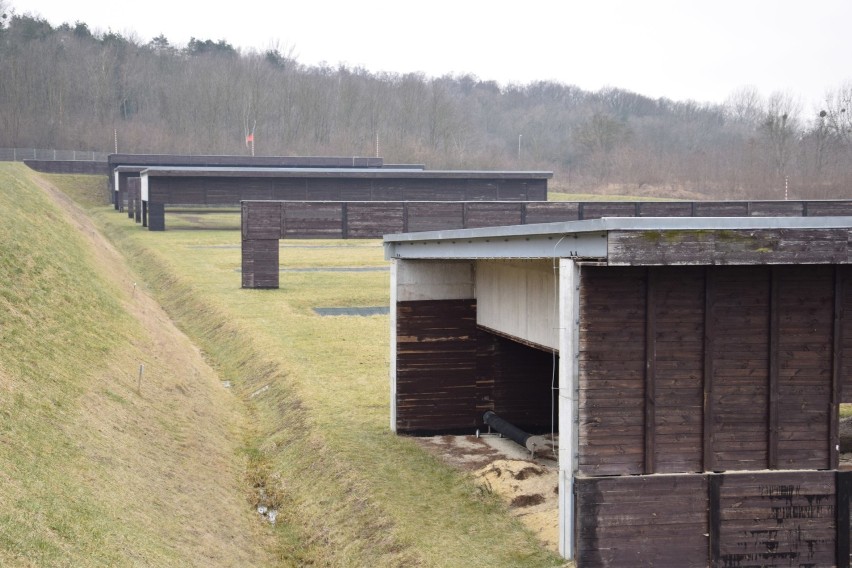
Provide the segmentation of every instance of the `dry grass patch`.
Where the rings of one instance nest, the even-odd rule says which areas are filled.
[[[388,423],[388,317],[319,317],[311,307],[388,305],[389,274],[378,272],[348,273],[319,272],[283,273],[279,290],[241,290],[239,232],[189,231],[146,232],[109,211],[95,214],[126,255],[139,259],[149,285],[249,405],[259,434],[257,449],[280,479],[285,523],[293,527],[303,548],[292,551],[304,561],[326,566],[558,566],[563,562],[539,545],[495,496],[482,492],[469,477],[440,462],[409,439],[391,434]],[[379,240],[367,241],[282,241],[281,264],[285,267],[330,266],[381,266],[385,263]]]
[[[243,471],[248,461],[239,453],[248,431],[239,402],[223,388],[216,373],[153,300],[131,284],[136,281],[113,248],[63,195],[54,194],[44,179],[18,164],[0,165],[0,208],[5,214],[0,230],[0,409],[0,566],[200,566],[269,565],[269,528],[259,522],[249,506]],[[146,366],[139,390],[139,364]]]

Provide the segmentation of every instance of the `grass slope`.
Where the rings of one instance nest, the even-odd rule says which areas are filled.
[[[97,222],[144,276],[147,284],[176,321],[195,340],[247,404],[256,435],[252,459],[265,503],[279,508],[281,522],[276,526],[280,564],[331,566],[537,567],[562,565],[560,558],[545,549],[510,515],[497,497],[477,488],[471,479],[429,456],[409,439],[391,434],[388,424],[388,316],[356,317],[318,317],[312,307],[388,305],[388,273],[284,272],[281,290],[240,290],[240,237],[237,231],[173,230],[151,234],[105,206],[90,210]],[[386,266],[379,241],[283,241],[280,261],[285,268],[336,266]]]
[[[252,515],[245,476],[248,459],[241,449],[247,430],[239,402],[222,388],[219,378],[152,300],[132,285],[135,280],[112,249],[82,215],[66,204],[63,212],[49,192],[37,186],[41,179],[20,164],[0,164],[0,483],[0,566],[234,566],[268,565],[268,530]],[[73,176],[82,187],[92,187],[92,177]],[[142,388],[137,391],[140,365],[144,365]]]

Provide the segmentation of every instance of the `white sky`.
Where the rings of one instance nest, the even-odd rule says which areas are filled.
[[[611,85],[648,96],[721,103],[735,90],[752,85],[765,97],[778,90],[798,96],[807,115],[824,99],[825,93],[852,82],[852,0],[535,0],[507,2],[502,0],[427,0],[419,3],[382,0],[246,0],[223,2],[219,0],[5,0],[17,12],[39,15],[54,25],[83,21],[95,32],[114,31],[146,42],[162,32],[173,45],[184,47],[190,38],[224,40],[238,48],[262,51],[275,46],[284,54],[291,48],[299,63],[311,65],[321,62],[363,67],[371,71],[422,72],[428,76],[470,73],[484,80],[524,84],[537,80],[553,80],[592,91]]]

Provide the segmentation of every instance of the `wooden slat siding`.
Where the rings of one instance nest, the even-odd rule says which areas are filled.
[[[128,213],[131,218],[135,218],[138,220],[141,198],[141,179],[138,177],[130,177],[127,181],[128,203]]]
[[[779,372],[780,356],[779,352],[780,338],[780,288],[778,267],[771,267],[770,270],[769,341],[768,406],[767,445],[767,469],[778,469],[779,389]]]
[[[772,306],[778,321],[777,365],[777,463],[769,466],[780,469],[827,469],[832,467],[829,446],[831,439],[831,419],[834,310],[834,268],[829,266],[776,267],[778,289],[777,303]]]
[[[464,224],[465,228],[489,227],[493,226],[510,225],[517,225],[522,224],[522,203],[468,202],[464,202]]]
[[[493,180],[468,180],[463,189],[464,201],[497,201],[501,199],[499,191],[500,186],[500,182]]]
[[[466,429],[472,432],[478,424],[476,375],[477,371],[476,357],[477,351],[476,301],[470,300],[405,301],[397,303],[397,374],[396,378],[397,398],[397,431],[403,433],[454,431]]]
[[[836,558],[836,512],[835,471],[809,471],[805,472],[769,472],[721,475],[719,491],[720,519],[718,553],[718,566],[732,567],[771,566],[834,566]]]
[[[715,333],[708,346],[713,360],[712,425],[714,470],[721,471],[763,469],[767,467],[767,445],[769,349],[769,268],[759,267],[728,267],[716,269],[711,310],[708,315]]]
[[[654,268],[649,271],[655,275],[654,290],[654,319],[653,352],[656,357],[654,363],[654,419],[655,452],[653,473],[702,472],[703,396],[704,281],[704,269],[697,267],[682,268]]]
[[[850,549],[850,534],[852,531],[852,523],[850,523],[850,499],[852,499],[852,471],[836,471],[836,515],[837,537],[836,559],[838,568],[849,568],[852,552]]]
[[[641,269],[590,267],[583,270],[580,303],[579,414],[579,470],[581,474],[596,475],[638,474],[643,472],[644,450],[645,301],[645,272]]]
[[[576,538],[577,546],[577,565],[582,568],[633,567],[647,566],[681,568],[708,566],[707,476],[695,474],[664,476],[624,476],[604,478],[579,478],[575,479],[577,518]]]
[[[547,201],[548,197],[548,189],[547,180],[528,180],[525,182],[526,188],[526,201]]]
[[[608,239],[608,261],[610,265],[731,264],[830,264],[845,263],[849,261],[850,248],[848,231],[841,229],[782,229],[776,230],[651,231],[610,231]]]
[[[526,431],[536,433],[548,433],[558,420],[551,386],[558,383],[558,354],[535,348],[480,329],[477,363],[477,408],[479,421],[486,410],[492,410],[505,419]]]
[[[839,357],[839,361],[841,381],[841,403],[852,403],[852,270],[847,266],[840,266],[836,268],[840,271],[840,334],[841,338],[839,342],[841,347]]]
[[[749,204],[749,215],[756,217],[764,217],[768,216],[781,217],[799,217],[804,216],[804,203],[800,201],[751,201]]]
[[[575,202],[527,202],[525,206],[526,211],[525,218],[527,224],[557,222],[579,220],[579,204]]]
[[[715,436],[713,425],[713,417],[715,416],[714,375],[713,343],[717,335],[715,318],[710,317],[715,300],[716,290],[716,271],[705,266],[704,271],[705,284],[703,317],[704,321],[704,334],[702,347],[703,397],[702,463],[704,471],[717,471],[714,452]]]
[[[343,203],[339,202],[321,203],[299,203],[295,202],[287,204],[282,213],[283,221],[283,238],[323,238],[338,239],[343,237]]]
[[[279,288],[279,240],[260,240],[242,239],[242,288]]]
[[[160,203],[149,202],[147,210],[148,224],[148,229],[152,231],[165,231],[165,226],[164,205]]]
[[[733,217],[748,216],[749,212],[749,202],[694,202],[693,207],[693,216],[698,217]]]
[[[464,216],[464,204],[460,202],[451,203],[443,202],[430,203],[426,202],[408,203],[408,231],[413,232],[421,231],[455,229],[463,228]]]
[[[692,217],[692,202],[638,202],[639,217]]]
[[[26,166],[38,172],[56,174],[74,174],[97,175],[109,175],[110,169],[107,162],[101,161],[77,160],[29,160],[22,160]]]
[[[656,271],[646,270],[646,304],[645,327],[645,351],[644,404],[645,409],[644,424],[644,473],[648,474],[656,472],[656,449],[655,445],[656,431],[655,397],[656,375],[656,321],[657,317],[656,308]]]
[[[807,216],[852,216],[852,200],[838,200],[834,201],[805,201],[805,207]]]
[[[829,467],[836,470],[839,466],[840,443],[839,432],[839,408],[842,398],[842,380],[841,376],[842,362],[842,323],[843,307],[842,300],[843,272],[840,266],[834,266],[833,294],[831,380],[831,403],[829,409],[829,444],[828,448],[830,459]]]
[[[405,208],[405,202],[372,202],[361,202],[359,203],[348,203],[347,223],[346,232],[347,238],[380,238],[385,234],[399,233],[404,232],[403,212]]]
[[[635,217],[637,209],[637,202],[582,202],[582,214],[581,219],[586,220],[607,217]]]
[[[141,179],[139,186],[135,191],[136,204],[135,211],[135,222],[139,223],[142,221],[144,205],[141,199]]]
[[[282,204],[278,202],[243,202],[241,208],[241,230],[242,238],[252,240],[259,239],[263,240],[280,239],[282,234],[281,218],[282,214]]]
[[[501,180],[497,185],[497,199],[499,200],[528,201],[528,189],[526,181],[522,180]]]
[[[330,178],[308,178],[304,181],[306,188],[306,194],[305,199],[320,201],[346,201],[357,199],[355,196],[369,195],[370,185],[368,180],[356,179],[358,180],[346,180]],[[349,181],[354,181],[352,195],[347,192],[347,186]]]

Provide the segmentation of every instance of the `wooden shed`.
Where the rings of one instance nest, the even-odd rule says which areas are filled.
[[[286,168],[370,168],[383,167],[383,159],[379,157],[294,156],[204,155],[160,154],[138,154],[114,153],[107,156],[106,168],[109,174],[110,193],[116,210],[121,210],[128,196],[124,195],[126,179],[137,177],[144,168],[156,166],[185,167],[247,167],[264,168],[269,167]],[[419,166],[405,166],[413,169]]]
[[[533,225],[389,235],[384,238],[387,259],[391,259],[391,429],[401,434],[471,431],[482,425],[483,411],[492,410],[529,430],[549,431],[554,420],[559,426],[560,551],[583,568],[602,566],[850,566],[849,491],[852,473],[839,470],[838,404],[852,400],[852,217],[758,217],[612,218]]]
[[[140,172],[143,217],[147,210],[149,230],[165,230],[164,207],[172,204],[218,205],[237,205],[244,200],[332,201],[460,201],[483,200],[518,201],[545,201],[547,197],[547,180],[553,176],[551,172],[482,171],[373,168],[274,168],[150,167]]]

